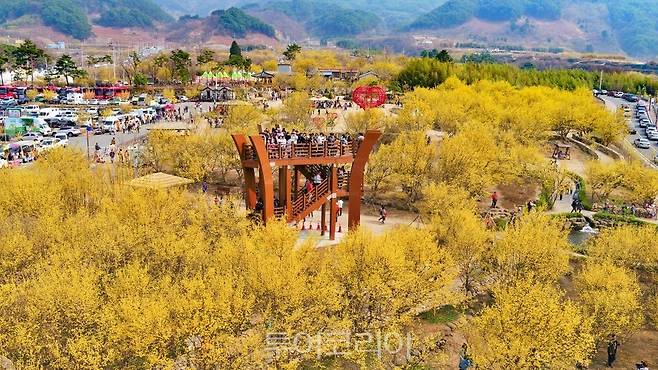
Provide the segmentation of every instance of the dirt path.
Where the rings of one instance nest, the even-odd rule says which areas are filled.
[[[378,221],[379,216],[375,208],[363,205],[361,215],[361,226],[373,233],[373,234],[378,235],[400,226],[419,226],[423,224],[419,217],[418,220],[416,214],[404,211],[388,209],[387,218],[384,224]],[[304,241],[310,239],[316,240],[319,247],[324,247],[337,244],[347,232],[349,205],[346,200],[342,216],[338,217],[337,228],[343,231],[338,233],[335,241],[328,240],[330,239],[327,231],[324,236],[320,236],[321,230],[317,229],[321,221],[321,213],[319,210],[314,212],[312,216],[307,218],[304,224],[304,230],[300,230],[300,240]],[[329,212],[327,209],[327,228],[329,223]],[[298,227],[301,229],[301,222]]]

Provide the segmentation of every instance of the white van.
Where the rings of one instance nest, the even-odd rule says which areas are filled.
[[[156,114],[156,110],[152,108],[145,108],[140,110],[142,114],[142,116],[149,115],[147,116],[154,117]]]
[[[26,105],[23,107],[23,111],[22,113],[26,116],[39,116],[40,110],[41,110],[39,105]]]
[[[112,134],[116,133],[117,121],[119,121],[120,117],[118,116],[110,116],[102,119],[100,123],[100,128],[103,133],[112,133]]]
[[[60,108],[53,107],[50,107],[46,108],[40,109],[39,113],[39,117],[44,118],[42,119],[53,118],[58,114],[59,114],[61,110]]]
[[[53,132],[49,125],[47,123],[44,118],[38,117],[24,116],[19,118],[24,122],[25,126],[29,128],[28,131],[38,132],[44,136],[50,136]]]
[[[66,102],[68,104],[75,105],[79,105],[86,104],[83,94],[79,93],[71,93],[67,95]]]

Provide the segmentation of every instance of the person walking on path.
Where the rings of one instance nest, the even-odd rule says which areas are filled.
[[[463,343],[459,353],[459,370],[468,370],[472,365],[472,361],[468,352],[468,345],[465,343]]]
[[[109,154],[111,161],[111,163],[114,163],[114,159],[116,154],[116,146],[115,144],[111,144],[109,148]]]
[[[491,208],[496,208],[497,206],[498,199],[498,195],[496,191],[494,191],[491,196]]]
[[[381,205],[379,212],[380,217],[379,217],[378,221],[383,224],[384,224],[386,219],[387,213],[386,209],[384,205]]]
[[[337,203],[338,211],[338,216],[342,216],[343,207],[344,203],[342,199],[338,199]]]
[[[608,357],[607,362],[607,367],[608,367],[612,368],[614,363],[616,359],[616,355],[618,350],[619,345],[620,345],[616,338],[615,334],[611,334],[610,337],[607,348],[607,353]]]

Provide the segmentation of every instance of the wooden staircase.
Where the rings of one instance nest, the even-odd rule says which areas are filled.
[[[307,193],[303,190],[294,194],[292,201],[292,213],[288,219],[289,222],[298,222],[309,216],[314,211],[319,209],[327,200],[331,193],[330,192],[329,179],[327,178],[319,184],[313,187],[313,190],[309,193]]]

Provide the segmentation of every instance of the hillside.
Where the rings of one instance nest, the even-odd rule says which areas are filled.
[[[519,0],[450,0],[433,10],[419,17],[404,29],[409,30],[448,29],[464,26],[475,20],[492,23],[502,23],[507,25],[508,32],[497,35],[499,39],[511,35],[514,39],[514,33],[523,33],[523,38],[532,39],[535,29],[533,25],[556,22],[555,26],[566,23],[573,24],[577,27],[583,42],[582,46],[589,51],[601,50],[593,47],[596,43],[610,46],[616,44],[626,53],[633,56],[653,58],[658,55],[658,14],[658,2],[651,0]],[[598,21],[590,19],[592,13],[601,14],[605,16]],[[474,30],[470,30],[470,35],[478,35],[484,38],[493,34],[481,34]],[[568,8],[578,7],[579,12],[573,13],[567,18]],[[598,34],[592,32],[594,27],[598,29]],[[575,39],[580,35],[572,33]],[[591,25],[595,23],[599,24],[595,27]],[[455,34],[449,30],[447,34]]]
[[[412,22],[418,15],[431,10],[435,7],[442,4],[445,0],[432,1],[422,0],[382,0],[378,1],[368,0],[323,0],[330,6],[322,11],[329,15],[335,6],[346,9],[362,11],[375,14],[382,19],[385,26],[389,28],[396,28]],[[205,16],[215,9],[222,9],[232,7],[245,7],[249,9],[259,8],[264,12],[263,8],[276,8],[268,5],[273,0],[188,0],[184,2],[177,0],[155,0],[161,7],[173,14],[180,15],[187,14]],[[276,23],[279,19],[267,19],[268,22]]]
[[[340,6],[330,1],[300,0],[290,1],[272,1],[262,5],[254,4],[247,5],[243,9],[252,14],[263,17],[264,13],[276,18],[278,13],[302,25],[306,32],[320,39],[325,39],[338,37],[355,36],[367,31],[376,31],[383,21],[375,14],[367,11],[351,9]],[[298,37],[300,35],[292,35]]]
[[[173,20],[170,16],[151,0],[0,0],[0,23],[4,24],[20,18],[33,16],[39,18],[45,26],[51,27],[55,31],[80,40],[86,39],[92,36],[92,23],[100,26],[116,28],[135,27],[152,27],[157,24],[169,22]]]
[[[199,42],[207,41],[214,36],[227,36],[238,39],[243,39],[249,35],[258,34],[271,39],[276,39],[275,29],[271,26],[237,8],[233,7],[225,10],[215,10],[208,17],[192,16],[182,16],[172,28],[167,37],[167,41],[180,42],[184,42],[188,41]]]

